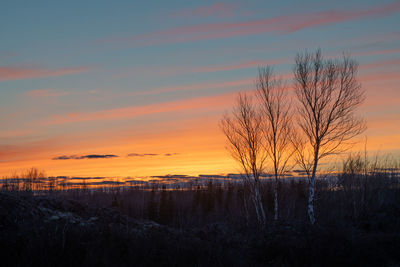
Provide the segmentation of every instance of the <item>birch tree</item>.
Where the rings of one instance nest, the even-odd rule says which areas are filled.
[[[259,74],[256,82],[257,92],[257,96],[261,107],[263,122],[263,135],[265,142],[265,150],[272,165],[274,180],[274,221],[278,220],[278,187],[279,179],[284,176],[288,169],[288,163],[294,152],[290,137],[292,134],[292,118],[290,110],[290,101],[287,93],[287,89],[282,80],[275,76],[271,67],[266,67],[264,68],[259,68]]]
[[[365,99],[365,94],[356,78],[358,67],[357,62],[344,54],[341,59],[323,59],[320,49],[312,54],[305,52],[296,56],[294,71],[294,88],[298,102],[297,115],[296,120],[298,121],[299,135],[293,139],[296,146],[296,156],[298,162],[305,171],[309,181],[308,214],[311,224],[315,223],[314,201],[315,195],[315,179],[319,162],[324,157],[342,152],[349,148],[350,140],[365,130],[365,124],[362,118],[356,116],[356,110]]]
[[[260,186],[260,175],[263,173],[266,156],[263,145],[262,118],[261,114],[254,103],[252,97],[243,93],[239,93],[236,104],[231,113],[224,116],[220,123],[221,128],[227,139],[228,148],[232,156],[239,164],[243,173],[243,178],[246,186],[249,188],[250,198],[254,206],[257,220],[260,225],[265,225],[266,221],[266,216],[261,197]]]

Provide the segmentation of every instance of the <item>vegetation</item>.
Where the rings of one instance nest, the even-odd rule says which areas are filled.
[[[279,181],[280,217],[276,224],[268,224],[260,230],[256,216],[247,217],[243,200],[246,183],[232,183],[218,184],[211,180],[206,184],[194,184],[189,188],[168,189],[161,184],[149,190],[136,187],[126,188],[117,187],[97,189],[43,190],[44,183],[37,179],[33,190],[25,190],[3,185],[0,195],[1,200],[0,217],[0,241],[3,261],[8,266],[30,266],[113,265],[126,266],[130,265],[225,266],[291,265],[298,266],[321,265],[353,265],[380,266],[400,264],[400,258],[397,252],[400,248],[400,186],[399,165],[393,160],[370,160],[362,154],[354,154],[344,160],[339,174],[317,178],[315,211],[319,219],[315,227],[308,223],[307,205],[308,181],[302,178],[288,178]],[[274,202],[274,180],[267,179],[260,182],[262,202],[266,210],[267,220],[273,220]]]
[[[315,223],[314,201],[315,197],[315,181],[319,161],[323,158],[346,150],[351,139],[365,130],[365,124],[363,120],[355,115],[355,110],[364,100],[364,93],[356,77],[358,64],[347,56],[340,60],[327,60],[322,57],[321,51],[317,50],[314,54],[305,53],[297,55],[295,59],[293,88],[297,101],[293,111],[290,99],[282,80],[275,78],[270,67],[260,68],[258,78],[256,82],[258,103],[254,104],[249,95],[240,93],[237,102],[230,115],[225,115],[221,122],[221,127],[226,137],[229,149],[233,157],[238,163],[244,173],[243,177],[249,185],[249,195],[253,200],[257,217],[260,223],[265,224],[265,217],[263,207],[259,200],[259,175],[266,171],[268,163],[272,166],[272,172],[275,176],[274,219],[278,220],[278,192],[277,187],[279,178],[285,175],[288,163],[292,155],[296,155],[296,162],[307,174],[309,183],[308,202],[308,213],[311,224]],[[294,127],[293,118],[298,126]]]

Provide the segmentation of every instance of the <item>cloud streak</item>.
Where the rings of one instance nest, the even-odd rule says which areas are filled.
[[[155,94],[175,92],[186,91],[191,91],[209,88],[215,89],[222,88],[245,87],[250,85],[253,83],[254,79],[242,79],[240,80],[231,81],[225,82],[216,82],[202,83],[194,84],[179,86],[174,86],[158,88],[135,93],[132,95],[151,95]]]
[[[56,157],[51,160],[62,160],[79,159],[97,159],[114,158],[119,157],[119,156],[111,154],[99,155],[101,154],[91,154],[87,155],[79,156],[74,155],[68,156],[65,155]]]
[[[365,9],[360,9],[351,11],[345,10],[331,10],[312,13],[294,14],[279,16],[267,19],[263,19],[244,22],[220,23],[193,25],[195,26],[185,26],[177,27],[161,31],[145,34],[122,38],[110,38],[97,41],[101,43],[117,43],[137,46],[166,44],[225,38],[240,36],[259,34],[269,32],[277,32],[285,34],[323,25],[329,25],[369,17],[383,17],[400,11],[400,2],[398,1],[392,3],[383,5],[378,5]]]
[[[400,53],[400,48],[395,48],[395,49],[377,50],[370,51],[366,51],[358,52],[354,53],[354,55],[362,56],[379,55],[386,55],[391,54]]]
[[[181,66],[177,67],[165,66],[154,66],[156,67],[143,66],[131,68],[120,72],[113,75],[113,78],[119,78],[130,77],[134,73],[154,73],[160,76],[166,76],[180,74],[180,75],[190,73],[207,73],[228,71],[245,69],[268,65],[274,65],[286,63],[289,61],[286,59],[275,59],[273,60],[252,60],[234,63],[226,64],[218,64],[202,66]]]
[[[143,157],[152,156],[156,156],[160,154],[150,153],[131,153],[126,156],[131,157]]]
[[[165,156],[167,157],[177,155],[181,153],[167,153],[163,154],[149,153],[131,153],[126,156],[131,157],[146,157],[161,156]]]
[[[58,97],[66,95],[67,95],[67,92],[56,90],[51,88],[47,88],[45,89],[40,89],[30,90],[24,94],[30,97],[37,98]]]
[[[372,69],[382,67],[390,67],[394,66],[396,67],[400,66],[400,58],[391,58],[391,59],[374,62],[366,64],[360,66],[360,68],[365,69]]]
[[[47,77],[55,77],[74,74],[77,74],[89,71],[92,68],[86,67],[77,67],[67,68],[51,69],[31,67],[14,67],[6,66],[4,67],[0,67],[0,81],[14,80],[33,79]]]
[[[201,108],[205,109],[210,108],[219,108],[223,107],[223,104],[230,103],[237,92],[231,92],[218,95],[205,97],[199,97],[174,101],[138,106],[133,106],[122,108],[112,109],[99,111],[76,113],[70,113],[63,115],[55,115],[41,123],[45,125],[52,125],[79,122],[103,120],[109,120],[129,118],[146,115],[160,113],[181,111]]]

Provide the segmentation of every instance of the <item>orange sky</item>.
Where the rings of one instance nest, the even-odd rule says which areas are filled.
[[[173,120],[143,123],[138,127],[131,123],[117,129],[103,129],[101,136],[93,135],[93,131],[84,131],[78,134],[65,134],[55,137],[25,144],[20,147],[6,147],[2,149],[1,156],[11,158],[10,162],[2,162],[0,170],[0,175],[7,175],[11,172],[35,166],[45,170],[48,175],[125,177],[130,176],[134,177],[171,174],[186,174],[190,175],[238,172],[237,166],[225,148],[226,141],[218,125],[221,115],[232,107],[236,93],[228,93],[220,95],[165,103],[146,113],[147,107],[141,108],[131,107],[132,113],[120,112],[120,110],[102,111],[99,115],[90,113],[82,115],[62,117],[57,123],[84,123],[87,119],[104,121],[117,119],[125,121],[140,116],[149,116],[157,119],[158,113],[174,115],[179,117]],[[385,108],[393,112],[385,112],[384,116],[378,114],[384,100],[378,96],[369,98],[359,112],[367,115],[368,129],[366,133],[358,138],[359,143],[352,150],[363,150],[365,136],[368,136],[368,150],[395,153],[400,149],[400,125],[398,109],[396,100],[386,102]],[[63,155],[107,154],[110,150],[118,158],[53,160],[52,158]],[[378,85],[372,83],[369,92],[374,93]],[[127,156],[132,153],[143,154],[158,154],[141,156]],[[385,88],[390,91],[390,86]]]

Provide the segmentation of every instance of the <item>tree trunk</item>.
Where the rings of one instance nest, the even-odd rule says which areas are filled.
[[[277,221],[278,219],[278,179],[277,175],[275,175],[274,192],[274,220]]]
[[[243,194],[244,207],[246,222],[246,226],[249,226],[249,211],[247,197],[245,191]]]
[[[314,159],[314,163],[311,178],[309,182],[309,189],[308,208],[308,213],[310,221],[310,222],[313,226],[315,223],[314,201],[315,195],[315,179],[318,163],[319,145],[317,145],[315,152]]]
[[[261,219],[262,220],[260,216],[258,201],[256,195],[253,195],[252,198],[255,210],[258,223],[262,224],[261,223]]]
[[[259,190],[257,187],[258,195],[257,193],[258,197],[259,207],[260,209],[262,221],[262,226],[265,226],[266,222],[266,216],[265,211],[263,207],[262,199],[261,198],[261,193],[260,195]]]
[[[259,224],[264,227],[266,223],[266,215],[264,210],[258,183],[257,182],[254,186],[254,193],[253,197],[256,213]]]
[[[308,213],[311,225],[315,223],[314,204],[315,185],[315,175],[313,174],[310,180],[309,189],[308,207]]]

